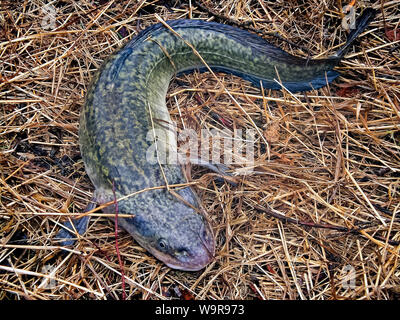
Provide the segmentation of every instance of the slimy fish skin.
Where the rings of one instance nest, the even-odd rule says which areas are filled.
[[[154,144],[154,136],[149,138],[149,132],[156,130],[164,132],[169,146],[176,145],[175,137],[165,125],[172,123],[166,105],[166,96],[169,83],[176,74],[196,70],[206,70],[205,61],[212,70],[236,75],[266,89],[285,89],[295,92],[321,88],[338,77],[339,73],[333,69],[340,61],[353,40],[362,32],[374,16],[374,10],[367,9],[359,19],[357,28],[349,36],[348,42],[334,55],[325,59],[308,60],[293,56],[274,46],[255,34],[228,25],[198,20],[175,20],[166,22],[173,31],[160,23],[149,27],[108,58],[95,75],[86,96],[86,100],[80,117],[79,138],[81,151],[86,170],[95,188],[94,200],[100,205],[118,198],[118,214],[132,214],[132,218],[119,218],[118,223],[132,235],[135,240],[157,258],[172,268],[191,271],[202,269],[213,260],[215,252],[215,242],[211,226],[202,214],[198,199],[191,187],[172,188],[175,194],[166,188],[151,189],[155,187],[187,183],[181,168],[178,164],[162,164],[148,161],[146,153]],[[115,206],[109,206],[105,211],[115,213]]]

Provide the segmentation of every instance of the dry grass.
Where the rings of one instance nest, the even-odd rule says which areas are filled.
[[[218,115],[237,128],[257,127],[264,137],[257,136],[255,173],[241,178],[238,187],[214,182],[207,170],[192,168],[193,179],[199,182],[196,188],[211,219],[217,239],[217,255],[215,261],[204,270],[194,273],[171,270],[148,254],[122,229],[118,235],[126,280],[126,294],[129,299],[146,299],[177,298],[185,292],[201,299],[397,299],[400,290],[399,250],[400,234],[400,97],[399,38],[392,30],[399,30],[400,12],[397,1],[358,1],[358,7],[373,6],[381,12],[340,65],[341,77],[328,88],[296,95],[285,92],[261,92],[237,77],[217,74],[228,94],[211,74],[195,74],[181,77],[172,83],[167,100],[172,115],[179,125],[191,128],[224,128],[224,124],[215,120]],[[177,18],[219,18],[183,1],[51,1],[56,9],[55,29],[47,30],[42,25],[49,13],[43,10],[46,0],[1,2],[0,15],[0,168],[0,299],[119,299],[122,288],[112,221],[98,215],[92,221],[87,232],[74,248],[59,248],[52,240],[65,216],[80,213],[92,197],[93,188],[85,173],[78,146],[78,116],[90,78],[106,57],[146,26],[157,22],[155,13],[165,20]],[[210,1],[196,0],[216,13],[265,33],[275,32],[303,48],[295,47],[279,39],[266,36],[275,44],[296,55],[318,57],[327,55],[346,39],[346,34],[340,26],[340,1],[300,0],[282,1],[238,0]],[[354,287],[342,285],[348,270],[356,272]],[[316,224],[340,226],[342,230],[318,228]],[[285,221],[270,214],[284,214],[292,220]]]

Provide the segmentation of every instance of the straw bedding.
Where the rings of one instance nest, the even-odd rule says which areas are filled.
[[[196,166],[187,169],[214,228],[217,245],[216,260],[200,272],[184,272],[171,270],[146,252],[121,228],[117,234],[122,263],[118,260],[115,244],[114,222],[96,211],[87,231],[73,247],[60,247],[53,239],[63,221],[81,214],[92,197],[93,187],[85,173],[79,150],[77,133],[79,114],[90,79],[105,58],[144,28],[162,20],[181,18],[207,19],[255,30],[274,44],[298,56],[316,58],[331,55],[346,38],[346,32],[341,25],[343,1],[264,1],[258,0],[188,1],[53,1],[49,7],[44,0],[1,2],[0,21],[0,299],[121,299],[123,289],[127,299],[397,299],[400,291],[399,251],[400,237],[400,81],[400,12],[397,1],[357,1],[357,15],[363,8],[371,6],[379,11],[376,18],[348,53],[338,69],[343,75],[328,87],[305,93],[259,90],[237,77],[223,74],[198,73],[180,76],[171,83],[167,98],[168,107],[179,128],[230,130],[236,128],[256,130],[255,163],[252,174],[235,176],[237,186],[217,180],[209,170]],[[231,170],[240,169],[241,165],[232,164]]]

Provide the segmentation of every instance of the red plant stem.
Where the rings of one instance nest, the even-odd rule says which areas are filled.
[[[118,259],[120,267],[121,274],[122,288],[122,300],[126,300],[125,285],[125,277],[124,273],[123,264],[120,253],[119,249],[118,238],[118,211],[119,211],[118,207],[118,203],[116,197],[115,188],[115,184],[113,180],[113,189],[112,187],[113,192],[115,209],[115,218],[114,222],[115,228],[115,246]]]

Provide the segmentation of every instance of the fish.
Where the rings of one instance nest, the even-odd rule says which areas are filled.
[[[333,55],[324,59],[306,59],[294,56],[271,44],[260,36],[230,25],[191,19],[172,20],[150,26],[144,30],[109,57],[95,74],[87,92],[85,102],[80,115],[79,138],[80,149],[87,174],[95,187],[93,203],[102,204],[114,201],[118,203],[104,208],[102,212],[124,214],[132,217],[118,217],[118,225],[125,229],[140,245],[170,268],[187,271],[200,271],[215,259],[215,241],[212,227],[194,189],[188,185],[180,161],[159,161],[149,160],[149,150],[156,150],[155,154],[164,156],[173,155],[177,143],[172,123],[166,104],[167,89],[174,76],[196,70],[203,71],[211,70],[235,75],[251,82],[254,86],[278,90],[283,88],[292,92],[299,92],[321,88],[336,79],[341,74],[334,70],[354,41],[364,30],[375,15],[374,9],[366,9],[357,21],[357,26],[348,36],[347,42]],[[75,222],[74,228],[81,234],[86,230],[89,216]],[[74,235],[63,228],[58,237],[66,241]]]

